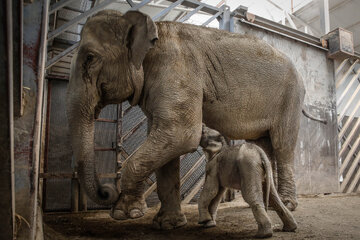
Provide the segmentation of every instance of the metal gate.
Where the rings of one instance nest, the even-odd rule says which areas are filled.
[[[360,168],[360,108],[360,78],[359,80],[360,72],[360,64],[359,60],[345,59],[338,67],[335,73],[336,79],[337,102],[338,116],[338,126],[340,150],[339,151],[339,165],[340,167],[339,172],[340,188],[342,192],[350,193],[359,190]]]

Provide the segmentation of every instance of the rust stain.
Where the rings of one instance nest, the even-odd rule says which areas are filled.
[[[28,64],[37,76],[38,61],[39,59],[40,37],[40,33],[39,31],[36,42],[33,45],[32,43],[28,44],[24,44],[23,46],[24,60],[25,64]]]

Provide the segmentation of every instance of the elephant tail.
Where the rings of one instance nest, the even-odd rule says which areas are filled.
[[[320,123],[327,124],[327,120],[323,119],[317,118],[313,116],[304,109],[302,109],[302,113],[307,117],[315,121],[322,122]]]
[[[269,202],[269,198],[270,194],[271,184],[274,184],[273,181],[272,171],[271,164],[265,152],[259,147],[260,154],[261,160],[265,170],[266,177],[265,181],[266,185],[265,202],[265,207],[266,211],[268,210]]]

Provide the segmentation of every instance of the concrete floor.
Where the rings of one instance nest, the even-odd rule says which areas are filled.
[[[197,205],[187,205],[182,207],[188,219],[188,223],[185,227],[169,231],[162,231],[151,229],[152,218],[156,212],[156,208],[149,209],[145,217],[136,220],[118,221],[112,220],[109,216],[107,211],[99,211],[74,214],[70,213],[56,213],[46,214],[44,217],[46,223],[45,230],[45,239],[54,239],[58,240],[67,239],[108,239],[163,240],[174,239],[189,240],[214,239],[218,240],[239,239],[251,239],[256,234],[257,226],[250,209],[240,196],[234,202],[220,204],[217,221],[217,227],[209,229],[203,229],[197,223],[198,212],[197,211]],[[274,211],[270,211],[269,215],[273,222],[274,234],[273,239],[346,239],[360,239],[360,193],[356,194],[340,194],[299,196],[299,205],[294,215],[298,223],[298,230],[294,233],[281,232],[282,224],[280,220]]]

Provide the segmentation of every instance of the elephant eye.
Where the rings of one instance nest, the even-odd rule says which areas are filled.
[[[90,54],[88,54],[87,57],[87,62],[91,62],[94,58],[94,55]]]

